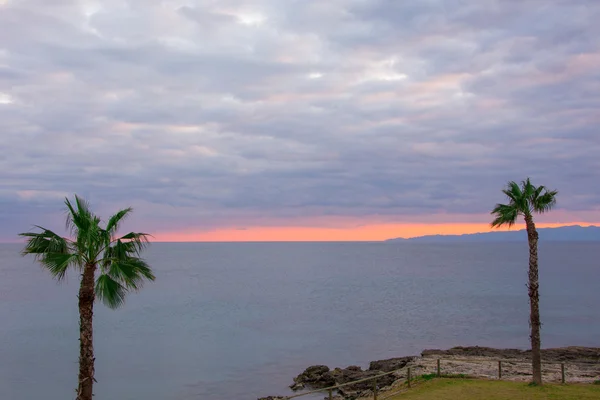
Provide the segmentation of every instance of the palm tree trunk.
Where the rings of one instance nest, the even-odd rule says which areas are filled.
[[[93,309],[95,294],[95,276],[96,264],[85,264],[79,292],[80,335],[79,379],[77,394],[76,400],[92,400],[93,393],[94,373],[93,325]]]
[[[539,285],[538,262],[537,246],[538,242],[538,234],[532,216],[525,216],[527,230],[529,247],[529,274],[528,292],[530,300],[530,325],[531,333],[530,337],[531,341],[532,358],[533,384],[542,385],[541,362],[541,346],[540,329],[541,325],[539,307]]]

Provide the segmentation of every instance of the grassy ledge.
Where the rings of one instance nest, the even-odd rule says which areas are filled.
[[[458,399],[465,400],[478,400],[482,399],[493,400],[521,399],[526,400],[561,400],[600,399],[600,385],[580,384],[565,385],[553,384],[545,384],[541,387],[532,387],[522,382],[500,381],[454,378],[441,378],[437,379],[424,379],[414,388],[404,393],[389,397],[388,400],[454,400]]]

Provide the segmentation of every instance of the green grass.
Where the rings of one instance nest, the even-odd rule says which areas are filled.
[[[547,384],[541,387],[533,387],[524,382],[499,381],[453,378],[428,379],[428,375],[413,388],[402,394],[389,398],[389,400],[478,400],[482,399],[489,400],[506,400],[510,399],[519,400],[573,400],[600,399],[600,387],[596,385],[573,384],[569,385]]]
[[[430,380],[437,378],[437,374],[433,373],[429,374],[424,374],[419,376],[414,379],[413,380],[417,382],[421,380],[429,381]],[[467,379],[471,377],[465,374],[441,374],[442,379],[443,378],[454,378],[454,379],[458,378]]]

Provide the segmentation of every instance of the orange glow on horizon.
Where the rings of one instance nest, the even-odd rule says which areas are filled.
[[[230,228],[223,228],[207,231],[189,231],[156,233],[153,241],[162,242],[242,242],[263,241],[267,242],[274,241],[380,241],[397,237],[408,238],[429,235],[452,235],[488,232],[493,231],[487,223],[466,223],[422,224],[408,223],[406,224],[375,224],[352,227],[335,228],[327,227],[298,227],[294,226],[280,227],[263,227],[259,226],[242,229]],[[597,224],[593,223],[573,222],[571,223],[540,223],[535,225],[540,228],[556,227],[574,225],[588,226]],[[524,229],[524,224],[517,224],[509,230],[516,230]],[[504,228],[496,230],[508,230]]]

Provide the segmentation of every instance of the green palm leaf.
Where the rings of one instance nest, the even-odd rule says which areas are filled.
[[[112,309],[115,309],[119,307],[124,303],[127,289],[118,282],[110,277],[109,275],[101,274],[96,281],[95,287],[96,297],[100,300],[107,306]]]
[[[40,232],[28,232],[19,234],[27,239],[21,254],[33,254],[38,262],[55,278],[59,280],[64,279],[70,267],[82,270],[87,266],[99,266],[100,274],[96,281],[96,296],[112,309],[122,304],[128,290],[138,291],[145,281],[153,281],[155,277],[147,263],[139,255],[148,244],[150,235],[145,233],[131,232],[119,238],[115,236],[121,224],[133,210],[129,207],[121,210],[109,218],[105,228],[101,227],[101,220],[91,210],[89,203],[76,195],[74,201],[64,199],[67,210],[66,225],[72,239],[62,237],[52,231],[39,226],[35,226]]]
[[[131,254],[135,254],[139,255],[143,249],[145,249],[149,242],[150,234],[142,233],[131,232],[116,240],[129,244],[128,245],[128,249],[127,251]]]
[[[557,191],[549,191],[543,186],[534,186],[529,178],[521,182],[520,186],[515,181],[508,182],[507,187],[501,191],[507,196],[508,204],[497,204],[491,212],[494,217],[491,223],[491,227],[499,227],[505,225],[509,227],[515,224],[519,215],[526,217],[531,217],[532,212],[543,213],[550,211],[556,204],[556,199]]]
[[[65,278],[67,272],[69,267],[77,264],[77,255],[75,254],[47,253],[40,256],[38,260],[51,274],[54,277],[59,281]]]
[[[106,226],[106,231],[112,236],[117,232],[119,228],[122,221],[127,218],[127,217],[133,210],[130,206],[128,208],[121,210],[109,218],[108,222]]]
[[[125,260],[115,260],[110,265],[108,274],[114,279],[122,283],[127,288],[137,291],[141,288],[145,280],[154,281],[155,277],[147,263],[143,260],[139,258],[129,258]]]

